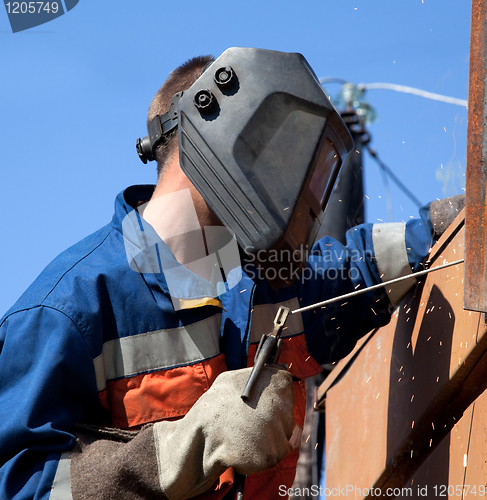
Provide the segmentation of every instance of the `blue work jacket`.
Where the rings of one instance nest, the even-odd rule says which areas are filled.
[[[135,225],[139,219],[133,208],[150,198],[154,186],[134,186],[117,195],[113,219],[109,224],[64,252],[49,265],[0,321],[0,498],[48,498],[67,470],[64,461],[75,444],[73,426],[78,423],[113,426],[128,429],[165,418],[180,418],[222,370],[244,368],[262,334],[270,331],[275,312],[282,303],[294,309],[372,285],[404,273],[404,265],[412,272],[421,269],[432,242],[428,217],[393,225],[361,225],[347,232],[347,247],[328,237],[315,243],[304,277],[290,287],[275,291],[259,276],[251,261],[242,267],[238,282],[217,297],[221,303],[175,310],[163,272],[138,272],[129,264],[123,226],[130,213]],[[350,352],[358,339],[372,329],[386,324],[390,320],[391,304],[398,300],[393,290],[379,289],[364,295],[292,316],[283,338],[297,338],[307,358],[296,361],[296,377],[314,374],[319,365],[340,359]],[[201,279],[186,269],[181,269],[181,293],[188,299],[201,297]],[[201,372],[201,389],[186,396],[184,382],[190,367],[195,377],[196,365]],[[164,396],[167,406],[161,408],[160,397],[142,393],[142,387],[157,387],[163,378],[171,390]],[[392,259],[388,226],[400,244]],[[133,227],[136,240],[144,237],[145,226]],[[378,253],[391,261],[383,268]]]

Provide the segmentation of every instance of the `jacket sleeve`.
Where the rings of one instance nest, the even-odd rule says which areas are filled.
[[[98,397],[94,364],[95,357],[79,330],[66,314],[50,307],[41,306],[9,314],[3,321],[0,331],[0,498],[11,500],[98,500],[120,498],[127,500],[165,500],[160,484],[153,428],[149,426],[135,432],[101,428],[99,422],[105,420]]]
[[[100,410],[93,365],[93,357],[85,341],[74,324],[64,313],[48,307],[41,306],[15,312],[4,318],[0,328],[0,448],[0,498],[23,499],[70,498],[69,474],[70,452],[74,447],[76,440],[72,430],[75,423],[97,420]]]
[[[304,306],[345,294],[421,270],[433,243],[431,223],[428,218],[429,211],[424,211],[421,219],[410,220],[406,223],[364,224],[353,228],[347,232],[347,243],[346,247],[328,236],[316,242],[302,278],[297,285],[300,305]],[[371,330],[387,324],[393,310],[411,287],[415,285],[416,281],[414,277],[402,282],[348,299],[302,313],[305,328],[308,350],[319,363],[324,364],[343,358],[353,349],[357,340]]]

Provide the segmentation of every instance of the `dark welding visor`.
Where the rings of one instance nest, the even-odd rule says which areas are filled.
[[[265,276],[276,287],[288,285],[296,279],[295,268],[304,265],[306,250],[312,244],[319,228],[326,205],[345,157],[354,145],[347,127],[325,94],[316,76],[304,57],[299,54],[247,48],[231,48],[226,51],[207,68],[190,89],[174,97],[172,111],[162,117],[156,117],[149,128],[149,137],[138,141],[138,150],[142,160],[150,159],[158,140],[178,125],[180,166],[223,223],[234,232],[242,249],[266,272]]]

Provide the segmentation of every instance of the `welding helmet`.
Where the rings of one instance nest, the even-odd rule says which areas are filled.
[[[314,72],[301,54],[249,48],[230,48],[212,63],[188,90],[174,95],[168,114],[155,117],[149,125],[149,136],[137,141],[137,150],[142,161],[153,160],[157,146],[171,130],[178,126],[179,157],[181,168],[219,218],[234,234],[242,249],[259,268],[268,271],[264,274],[275,288],[291,284],[297,278],[296,269],[305,266],[306,250],[314,241],[323,217],[324,211],[345,156],[354,146],[348,129],[324,92]]]

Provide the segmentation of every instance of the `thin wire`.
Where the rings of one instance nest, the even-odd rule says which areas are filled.
[[[380,167],[396,184],[416,205],[419,209],[423,205],[419,199],[406,187],[387,165],[386,166],[378,156],[376,151],[371,148],[367,146],[366,148],[369,153],[374,159]]]
[[[461,259],[453,262],[448,263],[432,268],[420,271],[375,285],[369,287],[336,297],[320,302],[294,310],[289,313],[293,314],[306,311],[320,307],[345,299],[349,298],[374,290],[408,279],[427,274],[431,272],[449,267],[463,263],[465,259]]]
[[[387,172],[381,162],[378,162],[383,182],[386,199],[386,203],[388,215],[389,222],[393,222],[394,218],[393,212],[391,192],[389,184]],[[369,151],[370,153],[370,148],[367,148]]]
[[[326,83],[337,83],[344,84],[349,83],[347,80],[339,78],[333,77],[323,77],[318,79],[321,84]]]
[[[386,83],[361,83],[357,85],[357,89],[371,90],[378,89],[391,90],[404,93],[416,95],[424,98],[461,106],[467,108],[468,106],[468,101],[463,99],[456,98],[442,95],[403,85]]]

